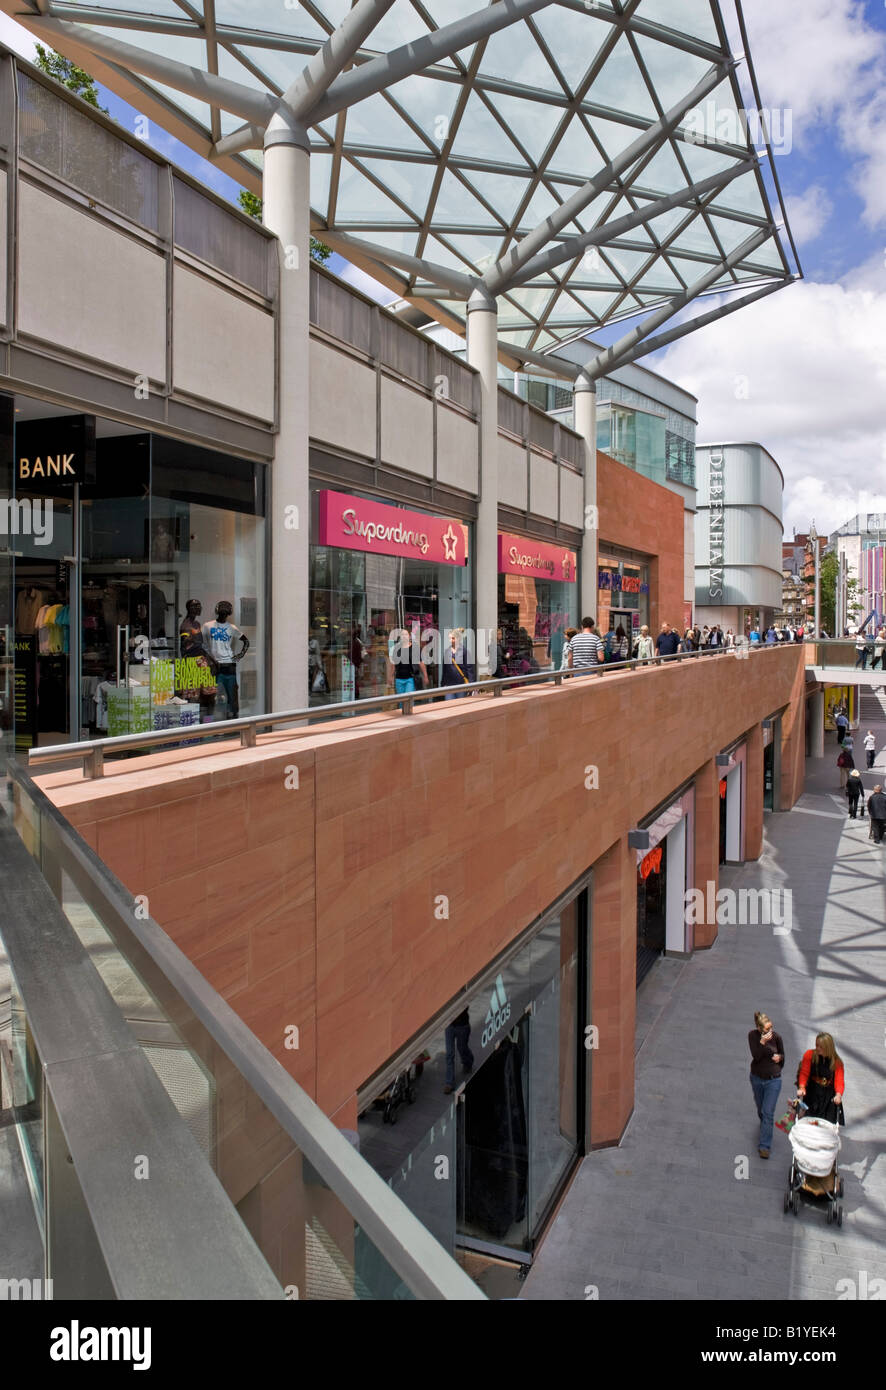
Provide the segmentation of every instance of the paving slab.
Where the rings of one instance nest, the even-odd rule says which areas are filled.
[[[791,813],[766,813],[761,859],[721,870],[720,887],[792,891],[791,932],[776,937],[770,925],[722,926],[715,946],[686,961],[665,959],[648,975],[638,994],[635,1111],[620,1145],[584,1158],[519,1296],[535,1300],[586,1299],[586,1286],[596,1286],[600,1300],[760,1300],[760,1264],[766,1262],[766,1297],[774,1301],[837,1301],[839,1280],[886,1278],[886,849],[870,842],[868,819],[848,820],[836,767],[837,745],[829,734],[823,760],[807,760],[806,791]],[[820,1030],[832,1032],[846,1068],[846,1124],[840,1161],[845,1187],[843,1228],[830,1228],[822,1211],[804,1204],[798,1217],[783,1212],[782,1199],[790,1161],[790,1142],[777,1130],[770,1161],[757,1155],[758,1128],[749,1081],[747,1038],[756,1008],[767,1012],[784,1038],[787,1056],[781,1099],[791,1098],[798,1060]],[[865,693],[857,746],[869,726],[880,749],[886,745],[886,701]],[[867,795],[877,780],[886,785],[886,755],[880,755],[873,772],[861,771]]]

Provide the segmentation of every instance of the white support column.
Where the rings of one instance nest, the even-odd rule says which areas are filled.
[[[474,622],[477,635],[477,676],[495,674],[498,620],[498,398],[497,309],[495,297],[478,288],[472,294],[467,305],[467,362],[479,372],[481,388],[480,448],[481,454],[481,491],[475,535],[474,566],[477,602]]]
[[[272,470],[269,528],[271,544],[271,600],[270,604],[272,683],[267,704],[271,711],[308,706],[309,572],[310,510],[309,481],[309,350],[310,200],[310,162],[307,135],[279,114],[270,123],[265,141],[263,185],[263,222],[279,239],[280,288],[279,293],[279,427]]]
[[[597,617],[598,591],[598,534],[596,447],[596,382],[586,372],[580,372],[574,383],[574,428],[584,441],[584,498],[583,537],[581,553],[581,579],[579,620],[585,616]]]

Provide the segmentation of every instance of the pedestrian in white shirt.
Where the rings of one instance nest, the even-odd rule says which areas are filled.
[[[866,754],[867,763],[866,764],[868,769],[872,768],[874,764],[876,753],[876,740],[873,732],[869,730],[865,736],[863,743]]]

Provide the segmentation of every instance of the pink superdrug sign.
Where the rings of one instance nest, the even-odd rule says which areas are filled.
[[[563,547],[529,540],[524,537],[506,533],[498,533],[499,561],[498,568],[500,573],[521,575],[571,583],[577,583],[577,560],[576,553]]]
[[[465,524],[452,519],[417,513],[329,490],[319,492],[319,544],[367,552],[420,559],[435,563],[466,565],[468,558],[468,530]]]

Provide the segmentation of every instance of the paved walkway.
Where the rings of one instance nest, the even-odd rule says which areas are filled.
[[[828,734],[824,760],[807,762],[806,792],[792,813],[766,815],[764,854],[759,861],[721,872],[721,887],[790,889],[793,895],[793,930],[779,937],[768,926],[723,926],[714,947],[686,962],[664,960],[656,966],[639,991],[636,1109],[621,1146],[585,1158],[521,1292],[524,1299],[585,1299],[587,1285],[597,1286],[599,1299],[833,1300],[848,1293],[847,1278],[862,1290],[886,1275],[886,852],[868,840],[868,820],[849,821],[839,791],[834,734]],[[756,1008],[770,1014],[788,1049],[782,1100],[791,1097],[796,1065],[818,1031],[832,1031],[846,1068],[846,1125],[840,1162],[845,1184],[843,1229],[828,1227],[824,1215],[804,1204],[798,1217],[783,1214],[782,1197],[790,1161],[789,1140],[777,1129],[769,1162],[757,1155],[758,1124],[748,1080],[747,1034]],[[863,773],[866,790],[886,778],[886,717],[880,697],[864,694],[857,748],[868,726],[878,734],[878,777]]]

